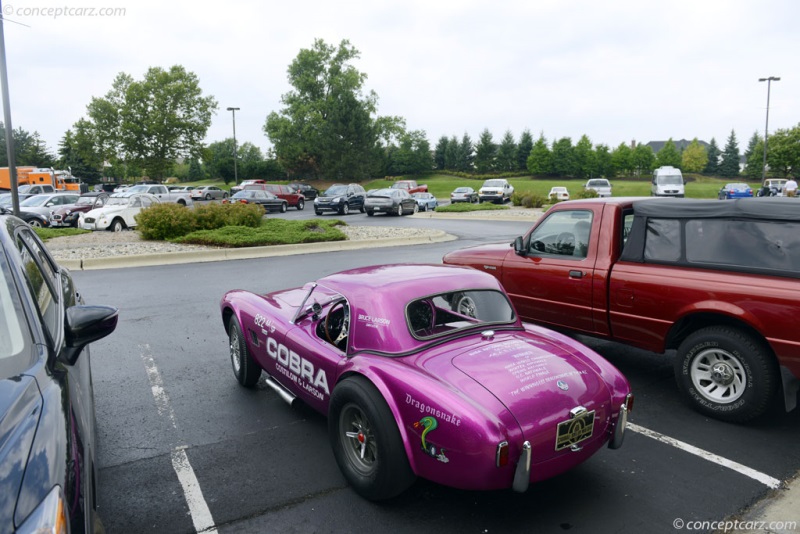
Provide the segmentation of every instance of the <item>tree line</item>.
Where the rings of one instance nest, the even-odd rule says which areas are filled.
[[[483,129],[476,142],[467,134],[441,137],[433,148],[423,130],[408,130],[402,117],[377,115],[378,94],[365,88],[367,76],[352,65],[360,54],[346,39],[335,46],[316,38],[311,48],[301,50],[286,70],[291,89],[281,97],[281,108],[268,114],[262,129],[273,147],[267,155],[249,141],[235,147],[232,137],[205,145],[203,141],[218,105],[213,96],[203,94],[197,76],[178,65],[165,69],[152,66],[140,80],[121,72],[103,97],[91,97],[86,113],[61,138],[57,157],[50,155],[38,134],[18,128],[14,131],[16,162],[21,165],[71,167],[74,174],[93,184],[103,176],[123,180],[135,177],[163,178],[169,175],[193,181],[216,176],[228,183],[234,180],[234,156],[240,179],[324,179],[330,181],[359,181],[377,177],[421,174],[435,170],[476,174],[514,173],[577,178],[649,175],[655,167],[669,165],[690,172],[733,178],[742,175],[755,180],[761,176],[765,140],[754,132],[744,153],[744,171],[740,171],[740,152],[734,130],[721,150],[713,138],[707,146],[696,139],[679,149],[670,138],[656,154],[648,144],[622,143],[614,148],[593,142],[584,134],[574,144],[570,136],[548,141],[542,132],[535,141],[527,128],[517,139],[507,130],[497,143],[489,129]],[[800,125],[790,129],[777,130],[768,139],[767,163],[772,175],[785,176],[800,170]],[[0,145],[0,165],[7,165],[4,141]]]

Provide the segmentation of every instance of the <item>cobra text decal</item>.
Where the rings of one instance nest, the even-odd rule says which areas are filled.
[[[319,400],[323,399],[323,393],[330,395],[326,373],[321,369],[316,369],[313,363],[307,360],[269,336],[266,340],[266,352],[277,364],[277,370],[310,394]]]

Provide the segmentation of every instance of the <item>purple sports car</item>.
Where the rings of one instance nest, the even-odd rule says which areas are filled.
[[[229,291],[221,300],[222,319],[230,341],[230,355],[235,376],[241,385],[253,388],[265,370],[267,384],[289,403],[298,398],[328,417],[330,441],[339,467],[356,492],[370,500],[390,499],[407,489],[417,476],[456,488],[480,490],[508,488],[524,492],[530,483],[555,476],[581,463],[607,444],[612,450],[621,446],[633,398],[626,378],[602,357],[576,341],[541,327],[521,323],[501,285],[493,276],[470,268],[439,265],[389,265],[361,268],[333,274],[299,288],[260,295],[241,290]]]

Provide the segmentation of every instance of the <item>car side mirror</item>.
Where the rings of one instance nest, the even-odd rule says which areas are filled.
[[[514,241],[513,244],[514,249],[516,254],[521,256],[525,254],[523,237],[521,236],[517,236]]]
[[[66,321],[65,327],[66,346],[62,356],[67,364],[74,365],[83,348],[90,343],[106,337],[114,331],[117,325],[118,317],[118,309],[110,306],[96,306],[77,305],[66,309]]]

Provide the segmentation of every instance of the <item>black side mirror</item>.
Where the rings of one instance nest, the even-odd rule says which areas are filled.
[[[514,249],[516,254],[521,256],[525,254],[523,238],[522,236],[517,236],[514,241],[513,244]]]
[[[118,317],[118,309],[110,306],[90,306],[81,305],[69,307],[66,311],[66,347],[63,353],[63,357],[66,363],[73,365],[84,347],[90,343],[106,337],[114,331],[117,325]]]

